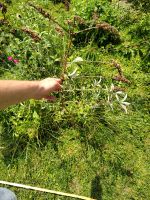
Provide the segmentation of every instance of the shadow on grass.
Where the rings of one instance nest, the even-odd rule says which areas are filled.
[[[98,200],[102,200],[102,187],[100,181],[100,176],[99,175],[95,176],[96,177],[92,180],[91,187],[91,198]]]

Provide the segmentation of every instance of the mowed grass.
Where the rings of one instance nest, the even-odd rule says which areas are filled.
[[[102,61],[102,64],[88,63],[79,66],[79,72],[78,79],[68,80],[64,83],[65,90],[79,89],[83,86],[87,88],[93,88],[94,78],[90,78],[84,79],[79,76],[102,76],[102,88],[110,87],[112,83],[116,86],[125,88],[125,91],[128,95],[127,101],[131,103],[127,114],[118,106],[116,105],[113,112],[107,103],[107,95],[103,92],[100,93],[100,99],[96,100],[96,89],[91,92],[79,92],[55,94],[58,98],[57,102],[52,104],[42,101],[38,101],[30,100],[19,105],[13,106],[0,113],[0,180],[19,183],[87,196],[100,200],[148,200],[150,196],[149,184],[150,186],[149,153],[150,148],[149,123],[150,118],[148,112],[149,108],[148,97],[149,93],[148,84],[148,75],[147,71],[148,61],[143,59],[146,54],[148,47],[147,43],[149,36],[148,28],[149,18],[149,14],[139,11],[133,10],[130,5],[120,4],[116,1],[111,3],[107,1],[102,1],[98,7],[95,0],[88,1],[72,1],[69,13],[66,11],[63,4],[58,4],[54,5],[52,1],[36,0],[33,3],[47,10],[62,27],[68,27],[66,21],[72,19],[74,15],[79,15],[88,21],[94,9],[101,10],[100,19],[107,22],[116,27],[119,31],[123,42],[119,45],[99,47],[91,42],[85,45],[71,46],[68,57],[68,62],[73,61],[77,57],[81,57],[85,60],[96,61]],[[6,66],[1,62],[0,79],[27,79],[31,80],[44,78],[48,76],[61,76],[63,71],[63,59],[68,47],[68,35],[61,36],[56,30],[57,25],[51,21],[50,22],[26,3],[29,1],[14,1],[8,7],[8,11],[6,17],[13,29],[20,29],[24,27],[28,28],[34,31],[41,37],[41,41],[37,42],[24,33],[16,36],[9,33],[9,27],[1,25],[1,43],[0,54],[4,53],[8,56],[15,56],[19,60],[19,64],[14,66],[10,64]],[[37,199],[71,199],[71,198],[21,189],[14,187],[8,187],[16,192],[18,199],[24,200]],[[112,60],[116,60],[121,65],[124,75],[132,83],[128,84],[112,80],[118,71],[111,66]],[[139,34],[141,25],[143,24],[143,37]],[[139,55],[141,49],[143,57]],[[71,69],[73,68],[78,66],[73,65]]]

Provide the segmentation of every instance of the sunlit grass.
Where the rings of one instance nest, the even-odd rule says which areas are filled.
[[[73,0],[69,12],[66,11],[63,4],[58,4],[54,5],[52,1],[38,0],[31,2],[43,8],[63,27],[68,29],[67,20],[73,20],[74,15],[79,15],[92,24],[92,10],[99,11],[99,20],[105,21],[118,29],[122,40],[121,44],[117,45],[110,44],[105,46],[98,47],[96,43],[91,42],[88,44],[80,46],[70,45],[67,61],[71,63],[75,58],[80,57],[85,61],[90,61],[92,62],[75,63],[68,67],[66,76],[77,67],[79,76],[74,79],[68,77],[64,84],[64,91],[57,95],[57,101],[53,104],[48,104],[47,102],[30,100],[19,105],[13,106],[0,113],[0,179],[49,189],[73,193],[92,197],[98,200],[138,200],[148,200],[150,195],[149,188],[149,151],[150,145],[149,141],[148,88],[148,77],[147,73],[148,65],[148,46],[149,30],[148,23],[149,15],[125,5],[120,4],[118,5],[118,1],[109,2],[105,1],[100,2],[95,0],[78,2]],[[11,29],[15,29],[20,30],[22,27],[30,29],[41,37],[41,41],[36,42],[28,35],[21,32],[19,37],[12,34],[9,26],[0,25],[0,57],[3,52],[6,56],[15,56],[19,60],[19,64],[13,66],[9,65],[5,66],[1,62],[0,79],[30,79],[28,80],[41,79],[50,76],[62,76],[64,72],[64,56],[68,48],[69,40],[68,34],[64,33],[64,36],[57,32],[58,24],[45,18],[39,13],[28,5],[28,1],[17,1],[13,0],[9,6],[6,14],[6,18],[11,25]],[[108,104],[106,88],[111,88],[112,83],[116,86],[124,89],[128,96],[126,100],[130,103],[127,114],[116,104],[113,111]],[[14,189],[19,199],[25,200],[30,199],[66,199],[65,197],[61,197],[15,188],[11,188]],[[131,83],[118,82],[112,79],[119,73],[112,63],[114,59],[121,67],[123,74]],[[94,85],[94,80],[93,76],[99,76],[95,81],[99,81],[102,77],[100,95],[96,100],[97,92]],[[143,38],[140,37],[141,24],[144,24]],[[82,89],[83,87],[90,89],[90,92]],[[95,61],[103,62],[97,64]],[[135,30],[137,35],[133,34]],[[74,92],[66,92],[71,90]],[[2,13],[0,17],[3,18]]]

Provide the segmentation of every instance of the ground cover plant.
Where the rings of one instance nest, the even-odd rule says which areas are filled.
[[[61,77],[63,81],[63,89],[61,93],[55,94],[58,100],[52,104],[42,101],[29,100],[0,112],[0,179],[20,183],[88,196],[100,200],[119,199],[130,200],[148,200],[150,195],[149,186],[150,175],[149,170],[149,150],[150,146],[149,127],[149,77],[148,77],[150,62],[150,14],[134,2],[101,0],[61,1],[39,0],[29,1],[25,0],[17,1],[4,1],[0,0],[0,79],[11,79],[34,80],[49,77]],[[50,195],[21,189],[13,188],[16,192],[19,200],[31,199],[72,199],[64,197]]]

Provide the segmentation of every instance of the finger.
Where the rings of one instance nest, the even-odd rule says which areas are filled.
[[[54,91],[60,91],[62,88],[62,86],[58,83],[57,83],[54,88]]]
[[[50,102],[52,102],[56,101],[56,97],[54,96],[48,96],[44,97],[44,99]]]
[[[60,84],[62,83],[62,80],[59,78],[52,78]]]
[[[56,79],[56,80],[60,85],[62,82],[62,80],[60,79]]]

